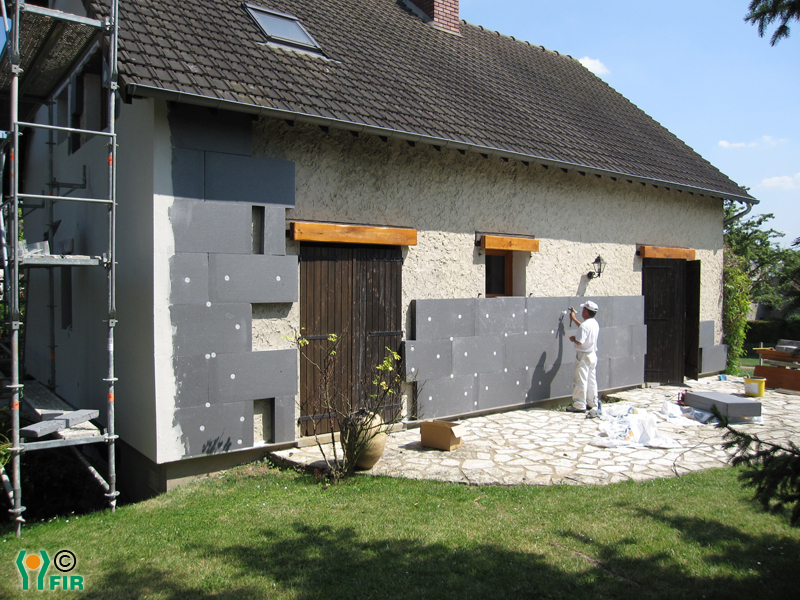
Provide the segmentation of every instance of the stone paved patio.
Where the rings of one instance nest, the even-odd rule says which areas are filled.
[[[728,457],[721,447],[722,432],[711,426],[679,427],[659,419],[659,431],[682,445],[680,449],[662,449],[643,447],[601,448],[588,443],[599,434],[599,420],[562,411],[530,408],[504,413],[465,419],[466,431],[461,448],[447,452],[421,447],[418,427],[394,433],[388,437],[385,455],[368,474],[475,484],[600,484],[674,476],[694,471],[725,466]],[[800,395],[768,389],[762,401],[763,424],[742,425],[742,429],[757,433],[764,439],[797,440],[800,429]],[[675,402],[682,388],[676,385],[616,392],[612,397],[636,407],[658,413],[664,400]],[[691,389],[745,395],[742,378],[730,378],[726,382],[714,377],[686,383]],[[279,460],[299,465],[309,465],[321,460],[321,454],[316,446],[281,451],[274,454]]]

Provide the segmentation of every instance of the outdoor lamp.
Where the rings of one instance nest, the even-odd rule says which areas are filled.
[[[591,280],[591,279],[600,277],[604,271],[607,263],[599,254],[596,259],[591,263],[593,270],[587,273],[587,277]]]

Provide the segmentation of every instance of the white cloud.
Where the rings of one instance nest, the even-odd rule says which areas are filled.
[[[721,140],[717,143],[720,147],[728,149],[747,148],[753,148],[774,147],[788,142],[790,140],[783,138],[777,138],[768,135],[764,135],[758,141],[746,142],[730,142],[726,140]]]
[[[581,64],[593,73],[597,75],[605,75],[610,73],[610,70],[598,59],[593,59],[588,57],[584,57],[578,60]]]
[[[798,173],[793,176],[779,176],[765,179],[761,181],[760,185],[768,188],[772,188],[782,190],[796,190],[800,189],[800,173]]]

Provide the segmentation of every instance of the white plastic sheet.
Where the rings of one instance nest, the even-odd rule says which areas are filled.
[[[658,429],[655,415],[649,413],[643,409],[638,409],[626,404],[604,404],[600,418],[599,427],[601,435],[591,440],[590,444],[601,447],[638,446],[644,446],[658,448],[681,448],[680,444],[673,439],[660,433]]]

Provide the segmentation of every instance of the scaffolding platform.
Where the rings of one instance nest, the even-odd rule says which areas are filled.
[[[25,383],[21,409],[24,417],[36,423],[32,426],[20,428],[21,436],[27,438],[39,438],[52,433],[56,437],[60,439],[71,439],[91,437],[101,437],[102,433],[89,419],[95,419],[100,415],[98,410],[77,410],[37,381],[29,381]],[[52,431],[42,428],[40,424],[49,422],[55,425],[70,425],[57,427]],[[80,422],[75,420],[87,417]],[[74,415],[83,412],[82,416]]]

